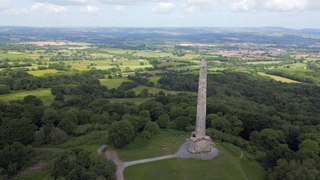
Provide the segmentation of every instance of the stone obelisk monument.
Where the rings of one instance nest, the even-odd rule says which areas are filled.
[[[195,132],[193,132],[187,143],[187,148],[190,153],[201,153],[210,152],[213,146],[212,139],[208,136],[206,136],[206,109],[207,87],[207,64],[206,62],[203,58],[200,65],[199,82],[198,92],[197,107],[196,127]]]

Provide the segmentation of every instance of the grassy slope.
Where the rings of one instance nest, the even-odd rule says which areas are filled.
[[[101,85],[103,85],[109,88],[110,89],[114,88],[118,88],[121,84],[122,82],[126,82],[129,81],[129,80],[121,78],[122,79],[101,79],[100,81]]]
[[[149,140],[145,140],[141,138],[137,138],[134,142],[128,145],[122,149],[118,150],[118,154],[120,159],[124,161],[128,161],[141,159],[155,157],[164,155],[168,154],[172,154],[176,152],[181,144],[185,141],[186,137],[188,137],[188,134],[171,130],[164,130],[166,131],[161,131],[161,133]]]
[[[300,82],[286,78],[274,75],[271,75],[259,72],[258,74],[260,75],[269,77],[277,81],[285,83],[300,83]]]
[[[206,161],[187,159],[171,159],[129,167],[125,171],[125,178],[129,180],[132,179],[137,179],[141,180],[146,179],[164,179],[168,180],[173,179],[243,179],[246,177],[249,179],[263,179],[264,173],[260,165],[255,162],[251,161],[247,158],[250,155],[245,154],[244,158],[240,159],[240,149],[232,145],[223,143],[224,144],[217,144],[220,153],[218,157],[210,161]],[[180,144],[184,142],[189,133],[179,132],[172,130],[162,130],[160,134],[149,140],[144,140],[138,137],[135,141],[124,148],[118,151],[119,157],[123,160],[127,161],[153,157],[175,153],[178,149]],[[80,148],[85,149],[91,152],[95,153],[97,148],[102,144],[106,144],[107,134],[106,130],[95,131],[83,136],[71,138],[70,140],[65,143],[58,145],[50,145],[46,147],[63,148],[61,149]],[[57,155],[47,154],[44,158],[40,158],[49,164],[40,170],[22,178],[23,179],[31,179],[35,180],[46,179],[50,179],[50,170]]]
[[[50,102],[51,104],[53,100],[53,96],[51,94],[51,89],[35,89],[37,90],[23,91],[16,91],[9,94],[1,95],[0,96],[0,102],[2,102],[6,103],[13,100],[22,100],[25,96],[32,95],[39,97],[43,102],[46,105],[50,105]]]
[[[135,90],[136,95],[140,94],[141,93],[143,89],[148,89],[148,92],[151,94],[156,94],[160,92],[161,91],[162,91],[167,94],[176,94],[179,92],[177,91],[171,91],[163,89],[152,87],[143,86],[139,86],[137,87],[132,89],[134,92]]]
[[[182,179],[187,180],[202,179],[200,180],[211,179],[265,179],[265,173],[261,166],[256,162],[249,160],[250,155],[245,153],[243,158],[240,158],[241,152],[239,148],[230,144],[223,143],[221,144],[217,144],[219,151],[219,156],[212,160],[207,161],[188,159],[178,159],[178,158],[160,161],[137,165],[125,169],[124,175],[127,180],[135,179],[144,180],[152,179],[161,180]],[[148,141],[138,139],[124,148],[118,151],[120,159],[127,161],[160,156],[175,153],[180,145],[184,142],[188,134],[169,130],[167,130]]]
[[[28,73],[34,76],[38,76],[39,77],[48,75],[57,73],[60,72],[54,69],[47,69],[45,70],[38,70],[28,71]]]
[[[125,169],[124,175],[126,180],[137,179],[142,180],[146,179],[167,180],[180,179],[189,180],[199,179],[203,180],[222,179],[265,179],[265,174],[261,166],[257,163],[253,161],[250,161],[245,157],[241,159],[235,156],[229,151],[225,148],[219,144],[216,144],[219,150],[219,154],[215,159],[208,161],[189,159],[172,159],[155,162],[133,166]]]

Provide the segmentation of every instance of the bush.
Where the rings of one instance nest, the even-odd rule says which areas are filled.
[[[10,92],[10,90],[9,86],[2,84],[0,84],[0,94],[6,94]]]
[[[47,143],[46,140],[46,136],[44,130],[44,128],[41,128],[37,131],[36,131],[34,135],[35,139],[35,144],[38,145],[44,144]]]
[[[84,135],[95,130],[102,130],[106,129],[108,125],[91,124],[90,124],[85,124],[87,125],[79,125],[76,129],[74,133],[77,137],[78,136]]]
[[[172,121],[174,122],[175,129],[182,131],[185,131],[188,126],[190,126],[190,119],[188,117],[184,116],[182,116],[178,117],[176,120]]]
[[[170,118],[168,114],[163,114],[159,116],[156,122],[157,122],[160,128],[165,128],[163,129],[168,128],[170,122]]]
[[[59,127],[69,135],[75,134],[74,133],[74,132],[77,127],[76,123],[73,122],[69,120],[64,119],[58,124],[58,128]]]
[[[57,158],[57,159],[54,163],[53,170],[52,168],[51,175],[56,179],[96,179],[101,178],[109,180],[114,179],[114,174],[116,170],[116,165],[112,161],[104,159],[99,159],[92,157],[88,151],[77,149],[72,149],[72,150],[65,152]]]
[[[144,130],[144,131],[148,131],[152,136],[158,134],[160,131],[158,124],[154,122],[148,122],[145,127]]]
[[[108,136],[108,141],[109,143],[117,148],[121,148],[128,144],[129,143],[134,140],[134,134],[135,136],[134,128],[131,123],[127,120],[122,120],[118,122],[113,122],[111,125]]]
[[[59,144],[65,142],[69,139],[69,137],[66,132],[59,128],[54,128],[49,135],[50,143],[55,144]]]
[[[0,167],[4,169],[9,176],[11,176],[15,174],[15,173],[29,162],[30,162],[32,152],[30,148],[22,145],[22,144],[18,142],[14,142],[14,143],[10,145],[6,145],[0,152]]]
[[[26,104],[37,106],[39,106],[43,105],[43,101],[42,103],[41,99],[37,98],[38,97],[31,95],[27,95],[29,96],[25,96],[23,100],[23,103]]]

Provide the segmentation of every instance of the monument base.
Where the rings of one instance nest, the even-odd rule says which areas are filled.
[[[210,152],[213,146],[213,143],[210,137],[208,136],[194,137],[194,135],[187,140],[187,150],[191,153],[197,154],[200,153],[205,153]]]

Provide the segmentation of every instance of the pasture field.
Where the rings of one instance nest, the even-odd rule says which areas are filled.
[[[246,64],[256,65],[261,64],[277,64],[283,62],[281,61],[259,61],[255,62],[247,62]]]
[[[158,88],[154,87],[150,87],[139,85],[141,86],[139,86],[135,88],[131,89],[132,90],[134,91],[136,95],[138,95],[145,89],[147,89],[150,94],[157,94],[162,91],[163,92],[166,94],[176,94],[180,92],[176,91],[172,91]]]
[[[131,81],[123,78],[118,78],[120,79],[100,79],[101,86],[102,85],[103,85],[109,88],[109,89],[121,87],[119,86],[124,82],[129,82]]]
[[[284,68],[278,68],[271,71],[278,72],[279,72],[283,74],[283,77],[289,78],[302,79],[298,81],[305,82],[311,82],[311,81],[317,84],[320,83],[320,72],[318,71],[314,71],[307,69],[302,69]],[[309,81],[306,81],[307,80]]]
[[[128,54],[132,54],[133,56],[140,57],[153,58],[168,57],[172,59],[181,60],[191,60],[195,58],[199,58],[199,56],[198,54],[188,53],[185,55],[180,57],[175,55],[172,55],[174,54],[169,52],[153,51],[147,51],[139,50],[141,51],[133,50],[127,50],[111,48],[106,48],[99,51],[104,53],[102,54],[117,55]],[[98,53],[101,54],[103,53]],[[109,55],[104,55],[107,56]]]
[[[49,106],[53,101],[53,96],[51,93],[51,89],[49,88],[45,88],[47,89],[39,89],[27,91],[26,90],[22,91],[15,91],[9,94],[1,95],[0,96],[0,102],[8,103],[9,102],[15,100],[22,100],[25,96],[32,95],[36,96],[39,98],[43,101],[44,105]]]
[[[150,76],[150,81],[154,83],[155,87],[157,85],[158,81],[161,77],[162,76],[152,76],[151,78]]]
[[[73,69],[79,70],[80,71],[89,70],[89,68],[93,67],[97,69],[107,70],[113,68],[118,68],[118,67],[123,70],[125,70],[129,68],[131,70],[139,69],[140,68],[145,69],[143,68],[148,68],[153,67],[147,61],[141,60],[131,60],[133,61],[125,60],[117,60],[112,62],[111,60],[85,60],[81,61],[71,61],[66,63],[70,65],[71,65]],[[143,62],[144,64],[142,65],[139,63]]]
[[[44,70],[34,70],[28,71],[28,73],[34,76],[36,76],[40,77],[49,75],[54,74],[60,72],[60,71],[53,69],[48,69]]]
[[[4,53],[0,53],[0,59],[18,60],[23,59],[30,59],[34,60],[38,58],[39,56],[39,54],[35,52],[27,53],[23,53],[11,51],[12,52]]]
[[[277,81],[285,83],[299,83],[301,82],[290,79],[279,76],[266,74],[266,73],[259,72],[258,74],[262,76],[266,76],[271,78]]]

